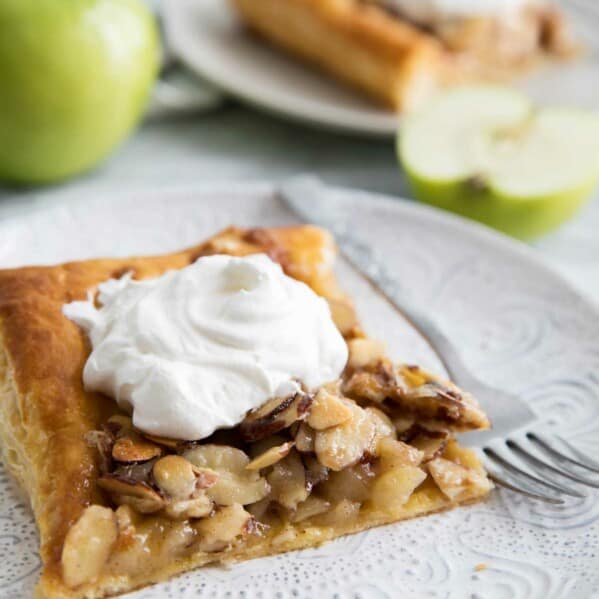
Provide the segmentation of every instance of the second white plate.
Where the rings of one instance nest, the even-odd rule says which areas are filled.
[[[190,69],[233,96],[265,110],[313,125],[372,136],[391,136],[396,132],[399,120],[396,114],[371,102],[365,97],[300,63],[276,51],[245,32],[226,0],[164,0],[162,10],[169,43]],[[542,70],[517,85],[541,102],[575,105],[588,108],[599,108],[599,61],[593,58]],[[582,37],[592,43],[593,39],[579,15],[572,15],[580,29]]]

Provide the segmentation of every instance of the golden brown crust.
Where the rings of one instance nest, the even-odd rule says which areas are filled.
[[[103,259],[69,263],[54,267],[30,267],[0,271],[0,436],[7,466],[23,486],[31,500],[41,538],[41,554],[44,565],[41,587],[55,588],[60,577],[59,569],[61,549],[66,532],[89,503],[106,504],[94,485],[97,473],[93,450],[85,444],[85,432],[99,427],[116,408],[114,402],[101,395],[83,392],[82,369],[89,353],[88,341],[80,329],[62,315],[62,304],[83,298],[102,281],[131,271],[140,279],[159,275],[169,269],[182,268],[202,255],[214,253],[229,253],[241,255],[263,251],[279,261],[289,274],[304,280],[324,295],[338,293],[330,268],[335,246],[328,234],[312,226],[274,229],[246,230],[229,228],[204,243],[184,251],[163,256],[125,259]]]
[[[86,336],[76,325],[61,314],[64,303],[83,298],[102,281],[131,272],[139,279],[160,275],[167,270],[184,267],[204,255],[219,253],[238,255],[265,252],[280,263],[288,274],[304,281],[320,294],[330,299],[343,297],[336,283],[332,270],[336,248],[329,234],[315,227],[302,226],[273,229],[248,229],[229,228],[198,246],[165,256],[119,259],[103,259],[69,263],[54,267],[31,267],[0,271],[0,438],[9,470],[17,477],[29,495],[40,532],[43,570],[37,593],[40,598],[97,598],[137,588],[207,563],[248,559],[300,548],[316,546],[327,540],[375,526],[450,508],[454,505],[431,480],[425,481],[401,510],[391,515],[368,511],[343,527],[305,527],[301,523],[294,526],[290,537],[278,536],[281,531],[273,530],[242,545],[211,553],[196,551],[186,557],[175,557],[163,565],[140,570],[133,575],[106,573],[93,582],[71,590],[62,581],[61,554],[67,532],[89,504],[109,505],[97,488],[98,468],[96,451],[85,444],[84,434],[100,427],[112,413],[117,411],[115,402],[98,394],[86,393],[82,386],[82,369],[90,350]],[[489,488],[474,488],[459,501],[466,504],[482,498]],[[452,451],[467,465],[476,468],[478,463],[467,451],[454,447]],[[170,525],[158,516],[154,520],[159,527]]]
[[[538,63],[540,58],[549,55],[568,56],[574,48],[567,35],[562,14],[549,7],[534,7],[524,16],[522,29],[505,26],[497,19],[474,18],[459,22],[452,21],[438,30],[422,28],[363,0],[231,0],[245,23],[254,31],[267,40],[365,92],[397,110],[408,110],[416,107],[437,89],[450,83],[483,80],[505,80]]]

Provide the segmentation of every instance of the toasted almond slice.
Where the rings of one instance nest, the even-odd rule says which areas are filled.
[[[98,486],[110,493],[113,500],[119,505],[129,505],[137,511],[141,513],[151,513],[156,512],[163,508],[166,503],[163,497],[146,483],[120,475],[108,474],[100,477],[97,482]]]
[[[322,387],[315,396],[307,421],[310,426],[316,430],[323,430],[347,421],[352,417],[352,412],[342,398],[331,393]]]
[[[310,453],[314,451],[314,440],[315,432],[305,421],[300,423],[295,438],[295,446],[298,451],[302,453]]]
[[[385,357],[386,349],[385,344],[377,340],[366,338],[357,338],[348,341],[349,357],[348,362],[348,366],[353,369],[357,369],[365,367],[378,361]]]
[[[295,444],[293,441],[289,441],[277,446],[272,447],[255,458],[245,466],[247,470],[260,470],[278,462],[286,456],[287,456]]]
[[[94,581],[102,572],[118,536],[117,517],[111,509],[97,505],[91,505],[86,508],[73,526],[69,529],[64,542],[61,559],[63,580],[68,587],[73,588]]]
[[[295,422],[306,418],[312,403],[312,396],[300,391],[293,395],[283,398],[273,398],[256,410],[250,412],[239,426],[241,434],[245,441],[254,442],[272,435],[290,426]]]
[[[133,431],[128,431],[124,436],[117,438],[112,449],[112,458],[119,462],[126,463],[147,461],[162,455],[163,449],[159,446],[149,441]]]

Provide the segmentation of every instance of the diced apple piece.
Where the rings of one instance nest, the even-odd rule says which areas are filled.
[[[307,422],[309,426],[316,430],[323,430],[347,421],[352,417],[352,412],[342,398],[329,392],[322,387],[315,396]]]
[[[385,357],[385,344],[379,341],[367,338],[357,338],[349,341],[348,344],[349,353],[348,366],[353,369],[357,369],[365,367]]]
[[[392,514],[402,507],[409,499],[415,490],[425,479],[427,475],[422,469],[414,466],[403,466],[403,467],[391,469],[380,475],[375,481],[373,485],[370,502],[370,507],[376,510]]]
[[[352,417],[340,425],[321,431],[317,431],[315,439],[315,450],[318,460],[324,465],[334,471],[338,471],[357,462],[370,447],[376,432],[376,426],[369,414],[352,401],[344,400],[346,404],[352,411]]]

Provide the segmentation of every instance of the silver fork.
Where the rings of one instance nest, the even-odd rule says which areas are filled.
[[[577,487],[565,486],[565,481],[599,489],[599,481],[588,477],[586,473],[599,473],[599,464],[579,452],[560,437],[544,433],[539,419],[523,399],[515,395],[490,386],[479,380],[464,363],[458,350],[437,324],[408,297],[373,249],[349,231],[342,210],[327,193],[327,189],[319,180],[312,177],[299,177],[283,184],[279,189],[279,194],[287,206],[304,220],[328,228],[334,235],[343,255],[360,275],[366,278],[373,287],[378,292],[421,333],[438,356],[450,377],[460,386],[476,396],[492,422],[492,430],[467,433],[463,435],[467,443],[480,450],[491,478],[499,485],[537,500],[559,505],[564,503],[563,495],[582,499],[586,496]]]

